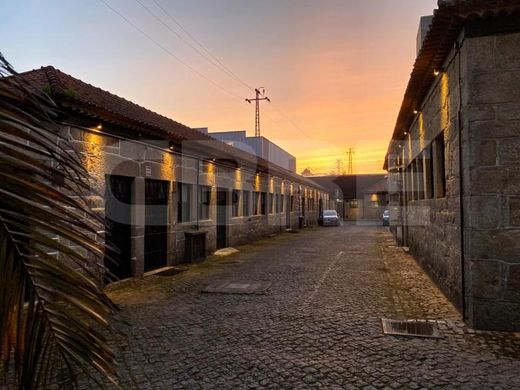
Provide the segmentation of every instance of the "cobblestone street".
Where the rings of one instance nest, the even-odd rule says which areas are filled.
[[[240,253],[218,259],[214,258],[175,276],[152,276],[122,282],[110,288],[109,294],[122,309],[119,316],[129,324],[122,327],[126,334],[113,340],[118,356],[122,388],[155,389],[186,388],[190,389],[291,388],[520,388],[520,335],[504,333],[476,332],[464,327],[458,314],[407,253],[395,246],[387,229],[382,227],[346,225],[338,228],[311,229],[295,234],[285,234],[240,248]],[[382,318],[438,320],[444,337],[440,339],[410,338],[382,335]],[[206,285],[221,281],[232,281],[237,283],[266,282],[273,284],[267,293],[246,295],[200,293]]]

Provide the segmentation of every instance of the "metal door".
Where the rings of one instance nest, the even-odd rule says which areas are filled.
[[[104,263],[111,274],[105,279],[108,281],[112,278],[123,279],[132,276],[131,263],[131,210],[133,178],[120,176],[106,175],[105,208],[105,234],[107,245]]]
[[[169,182],[157,180],[145,180],[145,233],[144,268],[145,272],[168,265],[167,264],[167,230],[168,198]]]
[[[218,189],[217,192],[217,249],[224,248],[227,246],[227,213],[228,195],[227,190],[223,189]]]

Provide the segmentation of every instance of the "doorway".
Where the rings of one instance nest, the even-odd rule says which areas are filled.
[[[105,179],[105,230],[107,246],[106,246],[104,263],[111,275],[107,275],[104,281],[109,282],[115,278],[119,280],[132,277],[131,256],[131,216],[132,198],[133,178],[129,177],[111,175],[107,175]]]
[[[291,210],[291,196],[289,195],[285,195],[285,205],[286,223],[286,228],[290,228],[291,226],[290,216]]]
[[[145,246],[144,253],[144,272],[163,267],[167,265],[167,255],[168,199],[169,181],[151,180],[149,179],[145,181],[145,233],[144,242]]]
[[[228,191],[225,189],[220,189],[220,187],[217,191],[217,239],[217,249],[219,249],[227,247],[227,213],[228,195]]]

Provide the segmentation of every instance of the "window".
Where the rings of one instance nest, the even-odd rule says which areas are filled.
[[[261,210],[260,209],[260,192],[255,191],[254,193],[253,191],[253,215],[260,215]]]
[[[232,217],[239,217],[240,215],[240,210],[239,205],[240,207],[240,191],[238,190],[233,190],[232,193]]]
[[[260,208],[261,215],[265,215],[266,214],[266,210],[267,194],[266,192],[261,192],[260,195],[261,195],[260,199],[261,203]]]
[[[444,133],[442,132],[433,142],[433,174],[434,178],[433,181],[434,193],[436,198],[441,198],[445,197],[445,188],[446,184],[445,175],[445,152]]]
[[[293,212],[295,211],[295,208],[294,195],[291,195],[290,198],[290,211]]]
[[[423,161],[422,154],[420,154],[415,160],[416,173],[416,177],[417,199],[419,200],[424,199],[424,184],[423,165]]]
[[[242,191],[242,215],[245,216],[249,216],[250,214],[250,209],[249,205],[250,199],[250,192],[248,191]]]
[[[276,199],[276,207],[277,213],[281,213],[283,210],[283,196],[281,194],[277,194]]]
[[[199,186],[199,218],[202,220],[206,220],[210,219],[211,194],[211,187],[207,186]]]
[[[424,185],[425,199],[429,199],[433,198],[433,167],[431,159],[432,153],[432,145],[430,144],[423,152],[423,165]]]
[[[177,218],[178,222],[187,222],[191,220],[191,213],[190,211],[191,205],[192,185],[183,183],[178,183],[177,198],[178,199],[177,206]]]
[[[275,212],[275,194],[271,193],[269,195],[269,213],[272,214]]]
[[[429,165],[428,167],[429,175],[430,189],[429,187],[430,193],[430,198],[434,198],[435,196],[435,191],[434,168],[433,153],[433,149],[434,147],[433,142],[429,145]]]
[[[415,173],[416,171],[414,162],[411,162],[409,166],[409,170],[410,194],[410,199],[412,200],[416,200],[416,184],[415,180],[416,176]]]

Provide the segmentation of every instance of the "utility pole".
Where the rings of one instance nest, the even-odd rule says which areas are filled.
[[[336,171],[338,176],[341,175],[341,169],[342,163],[341,159],[337,159],[336,161],[337,167],[337,171]]]
[[[270,102],[270,99],[266,96],[264,96],[266,90],[262,87],[259,88],[255,88],[256,97],[250,99],[246,98],[245,100],[249,103],[255,101],[256,106],[255,115],[255,136],[258,137],[260,136],[260,108],[259,104],[261,100],[265,100],[269,102]]]
[[[347,173],[349,174],[353,174],[353,156],[355,152],[353,148],[351,147],[349,147],[349,149],[347,153],[348,157],[348,169]]]

